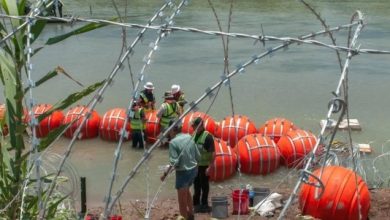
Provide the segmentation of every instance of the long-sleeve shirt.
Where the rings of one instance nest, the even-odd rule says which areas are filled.
[[[169,161],[172,166],[176,168],[175,169],[179,171],[184,170],[190,170],[196,167],[197,167],[198,162],[200,159],[200,153],[195,144],[191,136],[192,135],[180,133],[170,141],[169,148]]]

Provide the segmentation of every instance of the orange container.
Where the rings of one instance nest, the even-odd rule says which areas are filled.
[[[249,191],[247,190],[235,190],[232,192],[233,210],[233,215],[238,215],[236,214],[244,215],[249,213]]]

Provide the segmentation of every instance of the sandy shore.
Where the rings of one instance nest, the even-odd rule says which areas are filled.
[[[377,220],[390,219],[390,189],[378,189],[376,190],[371,190],[371,206],[369,214],[369,220]],[[150,219],[157,220],[173,220],[177,218],[179,213],[176,195],[173,195],[167,198],[160,198],[155,204],[151,211]],[[138,200],[136,201],[121,202],[121,211],[118,206],[115,214],[121,215],[123,220],[145,219],[144,218],[145,209],[146,205],[145,201]],[[258,215],[251,217],[248,215],[241,215],[238,219],[238,215],[232,215],[233,208],[230,196],[230,190],[228,188],[222,192],[218,192],[218,195],[211,193],[211,196],[216,196],[226,195],[229,199],[229,208],[228,206],[229,214],[227,220],[240,219],[276,219],[280,212],[280,209],[276,210],[275,216],[268,218],[262,217]],[[297,202],[295,202],[288,211],[286,219],[297,219],[296,216],[300,214]],[[209,214],[195,214],[195,220],[205,220],[212,219],[211,213]],[[102,213],[102,207],[94,207],[88,210],[89,212],[98,215]],[[283,199],[287,199],[290,191],[289,189],[284,189],[277,193],[283,194]]]

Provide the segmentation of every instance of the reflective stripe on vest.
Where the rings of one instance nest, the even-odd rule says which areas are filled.
[[[149,101],[145,94],[142,92],[141,91],[140,96],[144,102],[144,103],[148,103]]]
[[[164,113],[161,117],[160,124],[162,128],[164,128],[168,127],[169,123],[172,119],[175,119],[178,115],[176,109],[177,111],[177,107],[176,103],[164,103],[162,104],[166,105],[166,109]]]
[[[138,109],[135,113],[134,111],[134,115],[130,123],[131,125],[131,129],[134,130],[140,130],[145,128],[145,126],[141,118],[141,115],[142,109]]]
[[[197,139],[196,143],[197,145],[201,155],[200,160],[198,164],[200,166],[208,166],[212,160],[213,152],[209,152],[203,147],[207,136],[209,135],[209,132],[207,131],[203,131],[199,138]]]

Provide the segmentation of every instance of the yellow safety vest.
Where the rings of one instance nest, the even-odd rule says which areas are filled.
[[[209,152],[206,150],[205,150],[203,146],[205,142],[207,135],[208,137],[209,132],[207,131],[203,131],[199,138],[196,141],[197,146],[201,155],[200,160],[198,164],[200,166],[209,166],[212,160],[213,154],[213,152]],[[194,135],[196,135],[195,133]]]
[[[131,129],[134,130],[141,130],[146,128],[146,126],[141,117],[141,113],[143,110],[144,109],[140,108],[138,110],[134,112],[134,115],[132,119],[131,120]]]
[[[172,119],[174,119],[178,117],[177,109],[177,105],[176,102],[170,103],[166,103],[166,102],[162,104],[166,106],[166,109],[162,116],[161,117],[160,122],[161,128],[166,129],[164,128],[168,127],[169,123]]]

